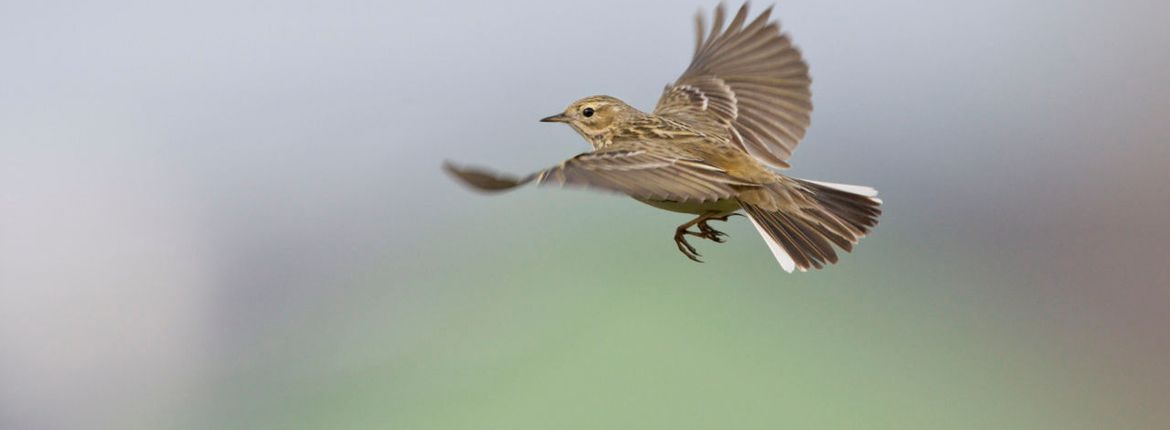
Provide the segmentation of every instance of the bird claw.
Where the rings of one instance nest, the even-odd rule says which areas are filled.
[[[676,231],[674,239],[678,248],[685,256],[693,261],[701,263],[704,262],[698,257],[702,257],[695,248],[686,241],[685,234],[692,233],[685,230]]]
[[[727,221],[731,216],[743,214],[735,213],[717,217],[708,217],[704,218],[696,224],[699,230],[698,232],[687,230],[685,227],[693,224],[690,223],[686,224],[677,229],[674,238],[679,250],[690,259],[697,262],[704,262],[698,258],[701,256],[694,247],[687,242],[685,236],[689,235],[719,243],[726,242],[728,235],[711,227],[706,223],[709,221]]]
[[[698,232],[686,230],[681,233],[707,240],[713,241],[717,243],[722,243],[727,242],[725,238],[729,236],[725,233],[710,228],[706,229],[701,229]]]
[[[697,233],[691,232],[686,232],[701,238],[711,240],[717,243],[722,243],[726,242],[726,237],[730,237],[728,235],[709,226],[705,222],[697,224],[701,232]]]
[[[697,226],[700,230],[700,234],[696,234],[696,236],[711,240],[717,243],[724,243],[729,235],[713,228],[706,224],[710,221],[720,221],[725,222],[732,216],[738,215],[742,216],[742,214],[734,213],[718,217],[710,217],[698,223]]]

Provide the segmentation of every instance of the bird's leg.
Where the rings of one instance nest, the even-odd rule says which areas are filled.
[[[721,216],[707,216],[698,221],[697,225],[704,238],[706,238],[719,243],[725,242],[728,235],[711,227],[706,223],[709,221],[719,221],[726,222],[731,216],[738,215],[743,215],[738,213],[734,213]]]
[[[692,260],[698,262],[703,262],[697,257],[701,256],[694,247],[687,242],[685,236],[690,235],[713,241],[717,243],[724,243],[726,234],[722,233],[707,225],[707,220],[713,220],[726,221],[731,215],[725,215],[720,217],[710,214],[704,214],[678,227],[675,234],[674,239],[680,251],[686,256]],[[695,232],[688,230],[691,226],[698,225],[700,232]]]
[[[696,262],[703,262],[699,259],[700,255],[694,247],[687,242],[685,235],[695,233],[688,231],[688,228],[702,220],[704,217],[700,217],[686,223],[676,228],[674,239],[679,250],[688,258]]]

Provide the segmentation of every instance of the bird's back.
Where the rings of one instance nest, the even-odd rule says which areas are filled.
[[[778,174],[773,171],[732,143],[731,132],[728,128],[704,121],[692,121],[684,117],[648,114],[615,128],[611,138],[612,143],[623,147],[663,153],[686,159],[701,161],[726,171],[731,176],[749,182],[763,184],[776,182]]]

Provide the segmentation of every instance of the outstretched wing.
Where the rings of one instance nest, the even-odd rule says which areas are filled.
[[[723,28],[725,13],[722,5],[716,8],[713,26],[708,36],[702,15],[697,16],[697,35],[694,56],[690,66],[674,84],[667,87],[655,110],[655,114],[677,117],[688,121],[720,125],[730,128],[734,141],[739,147],[762,161],[777,167],[788,167],[786,161],[804,136],[809,125],[812,108],[808,67],[788,36],[780,31],[778,24],[769,21],[771,7],[747,24],[747,3],[740,9],[727,27]]]
[[[682,202],[705,202],[731,198],[738,194],[737,187],[753,187],[757,185],[738,180],[728,175],[724,170],[698,160],[676,156],[664,151],[634,148],[608,149],[581,154],[569,159],[555,167],[538,172],[523,178],[510,177],[479,169],[457,167],[449,163],[444,164],[444,169],[471,187],[484,191],[502,191],[531,182],[543,185],[595,188],[623,193],[638,198]]]

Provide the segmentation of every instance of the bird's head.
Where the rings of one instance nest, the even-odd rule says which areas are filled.
[[[564,112],[541,119],[542,122],[559,122],[568,124],[588,139],[603,134],[620,125],[627,120],[644,114],[616,98],[608,96],[591,96],[572,103]]]

